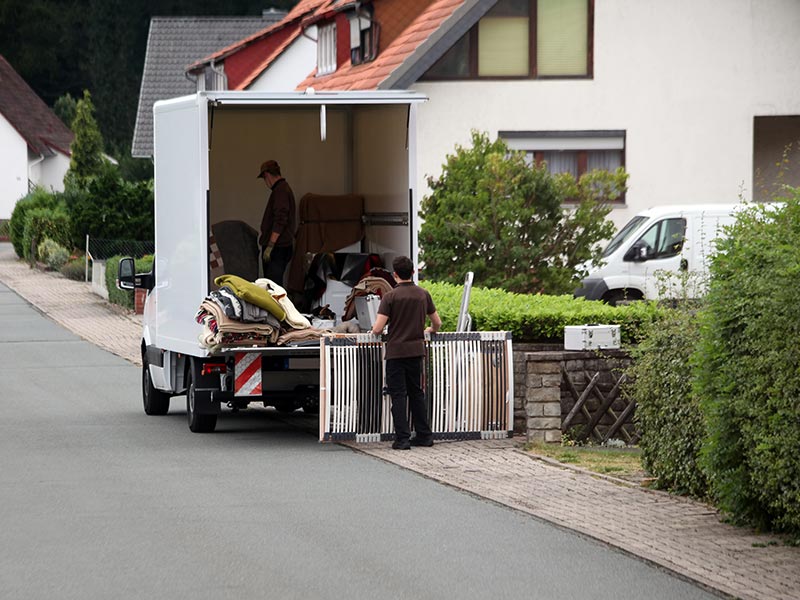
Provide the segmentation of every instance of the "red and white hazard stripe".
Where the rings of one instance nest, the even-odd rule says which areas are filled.
[[[234,371],[235,379],[234,390],[235,396],[260,396],[262,393],[262,377],[261,373],[262,359],[261,355],[257,353],[235,353],[235,367]]]

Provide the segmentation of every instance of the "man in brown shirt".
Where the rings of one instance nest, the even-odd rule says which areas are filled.
[[[273,160],[267,160],[261,165],[258,177],[264,179],[267,186],[272,190],[262,218],[259,242],[262,249],[263,276],[282,286],[284,285],[284,272],[292,257],[296,228],[296,206],[293,191],[281,174],[280,168],[277,162]]]
[[[383,296],[372,331],[376,335],[381,335],[385,326],[389,326],[386,338],[386,381],[392,401],[392,414],[396,437],[392,447],[401,450],[410,449],[410,446],[433,446],[433,436],[429,423],[427,405],[422,383],[422,363],[425,353],[424,332],[437,332],[441,326],[441,320],[428,291],[415,285],[412,279],[414,269],[412,261],[406,257],[399,257],[393,261],[394,277],[398,282],[398,286]],[[407,398],[417,436],[410,440],[410,428],[407,416]],[[425,329],[426,316],[430,318],[431,326]]]

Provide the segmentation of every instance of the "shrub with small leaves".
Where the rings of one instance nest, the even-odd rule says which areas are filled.
[[[31,256],[32,251],[36,254],[39,243],[48,238],[63,246],[69,245],[69,218],[63,204],[58,204],[53,208],[34,208],[28,211],[25,216],[25,225],[22,240],[24,257],[30,261],[39,260],[40,256]]]
[[[37,253],[39,260],[45,264],[50,270],[60,270],[63,265],[69,260],[69,251],[65,248],[50,238],[46,238],[37,246]]]
[[[800,534],[800,368],[800,304],[797,300],[797,282],[800,275],[800,188],[784,188],[783,205],[754,207],[741,214],[727,236],[719,242],[720,252],[712,262],[710,287],[703,313],[700,343],[693,359],[696,366],[697,390],[708,423],[708,438],[701,457],[720,507],[737,521]]]
[[[60,269],[60,271],[66,278],[77,281],[84,281],[87,273],[86,268],[85,257],[78,257],[68,260]],[[88,272],[89,278],[91,281],[91,268]]]
[[[708,490],[708,479],[698,463],[705,432],[703,415],[697,398],[692,389],[693,378],[690,357],[699,339],[699,329],[697,315],[685,306],[664,311],[660,318],[645,327],[645,337],[639,345],[631,349],[633,362],[628,372],[632,382],[625,387],[625,394],[636,401],[636,422],[641,435],[642,461],[646,470],[657,478],[656,484],[659,488],[696,497],[705,497]]]
[[[51,210],[55,209],[59,204],[59,200],[56,195],[49,193],[45,189],[37,187],[31,193],[17,201],[13,210],[9,223],[9,236],[16,254],[20,258],[25,258],[29,256],[30,252],[30,239],[27,240],[27,246],[24,238],[28,212],[38,208],[45,208]]]

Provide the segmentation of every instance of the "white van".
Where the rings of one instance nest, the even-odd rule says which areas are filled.
[[[574,295],[592,300],[603,300],[613,305],[624,300],[673,298],[678,297],[697,297],[705,292],[710,257],[715,251],[715,242],[724,232],[724,227],[734,223],[736,213],[747,205],[741,204],[706,204],[656,207],[638,214],[631,219],[609,243],[602,255],[603,265],[588,275]]]

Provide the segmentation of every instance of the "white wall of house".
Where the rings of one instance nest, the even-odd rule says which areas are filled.
[[[49,191],[53,191],[60,192],[64,190],[64,185],[63,180],[70,164],[70,158],[57,151],[53,155],[46,157],[42,162],[37,162],[35,166],[31,168],[31,180]]]
[[[699,2],[692,0],[615,0],[595,3],[594,42],[594,77],[590,80],[536,80],[514,81],[418,82],[413,88],[431,97],[419,110],[419,190],[427,190],[426,175],[440,175],[442,162],[457,144],[469,144],[471,128],[486,131],[493,137],[503,130],[536,131],[625,130],[625,166],[630,175],[626,204],[614,210],[611,218],[620,226],[635,213],[651,206],[698,202],[736,202],[740,195],[752,198],[754,158],[754,119],[758,116],[800,115],[800,3],[796,0],[718,0]]]
[[[10,217],[17,200],[26,194],[28,189],[27,172],[27,145],[25,141],[4,117],[0,114],[0,219],[6,219]]]
[[[307,37],[300,35],[265,72],[255,79],[247,89],[259,91],[294,91],[299,83],[305,79],[308,74],[316,68],[316,43]],[[307,32],[311,38],[316,38],[316,27],[311,27]]]

